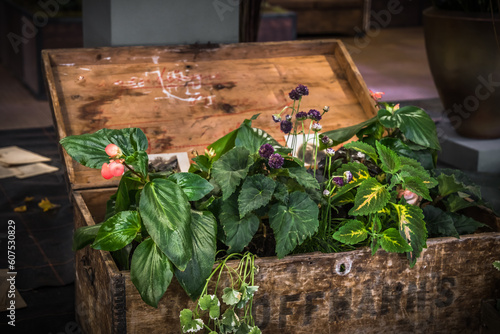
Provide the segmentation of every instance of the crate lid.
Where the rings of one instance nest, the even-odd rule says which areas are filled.
[[[197,45],[44,50],[42,54],[46,81],[59,138],[68,136],[94,132],[102,128],[140,127],[149,139],[149,153],[187,152],[192,156],[194,150],[203,153],[206,146],[238,127],[244,119],[260,113],[253,125],[265,130],[284,144],[283,135],[271,116],[292,103],[287,94],[299,84],[307,85],[311,94],[302,100],[301,110],[319,109],[330,105],[330,111],[321,122],[324,131],[355,124],[374,116],[376,111],[365,84],[342,42],[338,40],[309,41]],[[117,186],[118,180],[109,181],[102,178],[99,171],[81,166],[63,152],[71,189],[99,188]]]

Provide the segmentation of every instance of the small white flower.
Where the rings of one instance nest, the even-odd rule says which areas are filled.
[[[313,131],[317,132],[321,131],[322,127],[321,124],[317,123],[313,123],[311,128],[312,128]]]

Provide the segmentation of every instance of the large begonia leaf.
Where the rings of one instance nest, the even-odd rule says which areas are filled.
[[[196,299],[201,294],[206,282],[212,271],[215,260],[217,241],[216,237],[217,233],[217,223],[213,214],[207,211],[192,211],[191,231],[192,235],[193,250],[193,254],[184,271],[175,268],[175,275],[180,284],[192,300]]]
[[[167,289],[173,276],[173,271],[172,264],[162,251],[157,247],[153,240],[149,238],[142,242],[135,250],[132,257],[130,274],[132,282],[138,290],[144,302],[151,306],[156,307],[159,301]]]
[[[189,202],[186,196],[180,186],[171,181],[163,179],[155,179],[145,185],[140,198],[139,208],[144,225],[154,241],[159,247],[178,269],[185,270],[188,262],[191,258],[193,248],[191,226],[191,210]]]
[[[222,156],[213,164],[212,173],[213,178],[221,188],[224,201],[231,196],[242,181],[247,175],[249,170],[253,163],[250,153],[245,147],[235,147]]]
[[[278,257],[282,258],[293,250],[296,246],[301,244],[308,237],[312,236],[317,230],[319,225],[318,216],[319,210],[317,205],[306,193],[300,192],[293,192],[289,198],[288,204],[284,205],[280,203],[274,204],[271,208],[269,213],[270,221],[270,225],[274,232],[276,241],[276,252]]]
[[[111,143],[117,145],[122,151],[124,155],[129,156],[133,155],[137,151],[146,151],[148,147],[148,142],[146,137],[140,128],[126,128],[124,129],[103,129],[91,134],[76,135],[63,138],[60,142],[66,151],[74,160],[83,165],[92,168],[101,168],[104,163],[109,163],[109,157],[105,151],[106,146]]]

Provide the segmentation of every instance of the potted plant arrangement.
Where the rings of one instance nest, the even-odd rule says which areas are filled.
[[[498,31],[500,31],[499,2],[495,0],[475,1],[441,0],[434,0],[432,6],[424,11],[424,27],[426,48],[430,67],[436,86],[450,122],[459,134],[467,137],[488,139],[500,137],[500,117],[498,111],[498,106],[500,102],[500,92],[498,88],[500,84],[500,63],[499,38]]]
[[[440,148],[434,124],[422,108],[378,102],[381,93],[371,93],[378,107],[378,115],[355,126],[322,132],[321,120],[328,115],[329,107],[301,111],[301,101],[310,94],[307,86],[299,85],[288,94],[293,103],[271,116],[286,136],[286,145],[282,145],[263,130],[252,127],[252,122],[258,115],[243,121],[240,127],[208,146],[205,154],[194,157],[189,173],[151,169],[146,151],[149,141],[139,128],[102,129],[94,133],[62,138],[61,144],[69,155],[84,166],[101,169],[103,178],[121,177],[118,188],[107,204],[106,218],[102,223],[77,229],[74,238],[74,250],[89,246],[98,250],[110,251],[119,267],[130,272],[131,279],[145,303],[155,307],[175,277],[192,300],[198,300],[194,309],[184,309],[179,313],[182,332],[195,332],[205,329],[213,333],[260,333],[252,313],[253,296],[259,293],[259,283],[255,278],[258,268],[255,264],[255,256],[276,256],[281,259],[291,253],[340,252],[368,246],[373,255],[379,250],[406,254],[409,268],[414,266],[430,236],[456,236],[473,232],[483,224],[461,214],[461,209],[484,204],[479,188],[470,182],[459,170],[436,169],[436,153]],[[311,150],[297,144],[301,141],[312,145]],[[233,259],[239,259],[238,265],[227,265]],[[221,281],[223,271],[231,278]]]

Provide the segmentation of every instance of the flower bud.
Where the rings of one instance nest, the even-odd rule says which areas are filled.
[[[316,132],[317,132],[321,131],[322,127],[322,125],[318,123],[313,123],[311,127],[312,130]]]
[[[333,181],[338,187],[342,187],[344,184],[344,182],[343,177],[333,177]]]
[[[122,152],[120,148],[116,145],[111,143],[112,144],[108,144],[105,149],[106,154],[111,157],[118,157],[122,155]]]
[[[124,171],[124,165],[119,162],[115,161],[113,161],[109,163],[109,169],[112,175],[115,176],[119,176],[123,175]]]
[[[351,182],[353,178],[353,176],[351,172],[349,171],[345,171],[344,174],[344,181],[346,184]]]
[[[109,164],[108,163],[104,163],[102,166],[101,170],[101,174],[103,177],[104,178],[108,180],[112,178],[114,176],[109,168]]]
[[[325,113],[329,111],[330,107],[328,106],[324,106],[323,110]]]
[[[323,192],[323,196],[328,197],[330,195],[330,191],[327,189],[326,188]]]
[[[335,150],[332,148],[327,148],[326,151],[326,155],[330,157],[333,157],[335,154]]]
[[[273,116],[272,114],[272,118],[275,123],[279,123],[281,121],[281,117],[278,115],[274,114]]]

